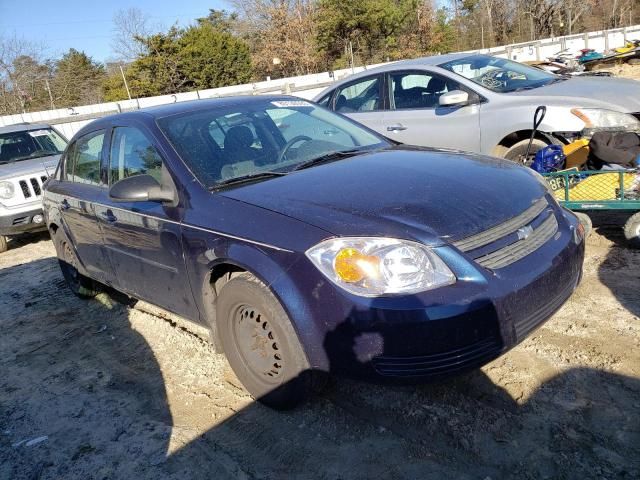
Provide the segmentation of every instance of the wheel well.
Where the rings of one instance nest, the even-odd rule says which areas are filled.
[[[233,264],[225,263],[214,266],[210,275],[209,282],[213,290],[214,295],[217,296],[223,285],[227,283],[228,281],[239,273],[245,272],[245,270]]]

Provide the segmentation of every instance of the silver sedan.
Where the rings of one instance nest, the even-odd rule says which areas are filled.
[[[531,133],[534,111],[540,105],[547,106],[547,112],[534,143],[533,151],[552,143],[564,143],[599,129],[630,130],[640,131],[640,81],[605,77],[567,77],[555,75],[514,61],[478,54],[452,54],[397,62],[350,76],[324,90],[314,100],[327,108],[346,115],[380,133],[403,143],[423,146],[449,148],[482,153],[516,160],[524,154]]]

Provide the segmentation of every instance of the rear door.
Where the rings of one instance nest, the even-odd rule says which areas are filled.
[[[476,152],[480,152],[480,97],[454,80],[436,73],[422,70],[389,72],[386,83],[390,107],[383,113],[384,135],[403,143],[422,146],[450,148]],[[463,90],[469,94],[469,103],[462,106],[439,106],[439,96],[453,90]]]
[[[102,229],[105,248],[108,252],[115,276],[114,283],[117,287],[137,297],[189,318],[198,318],[188,281],[183,257],[179,209],[155,201],[131,202],[116,202],[107,197],[100,205],[96,205],[96,214]],[[108,182],[110,186],[122,179],[139,174],[149,174],[161,183],[165,164],[158,145],[142,125],[136,126],[115,126],[111,132],[108,153]]]
[[[334,94],[330,106],[335,112],[343,114],[384,135],[386,135],[383,125],[381,112],[382,113],[384,106],[384,90],[383,85],[384,77],[383,73],[359,79],[339,87]]]
[[[48,188],[60,210],[64,229],[76,251],[77,255],[91,277],[106,283],[113,276],[108,258],[102,244],[102,237],[93,206],[96,201],[102,201],[108,197],[108,191],[101,167],[105,144],[105,130],[98,130],[80,137],[68,148],[62,163],[62,171],[58,181],[50,181]]]

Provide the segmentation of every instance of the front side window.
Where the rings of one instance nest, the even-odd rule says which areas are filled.
[[[380,86],[380,76],[369,78],[350,84],[338,90],[336,97],[334,110],[341,113],[365,112],[378,110],[381,109]]]
[[[287,99],[278,101],[259,100],[255,102],[183,113],[159,119],[158,124],[175,149],[197,178],[206,186],[212,188],[237,178],[263,174],[283,175],[321,157],[338,153],[341,159],[347,152],[353,152],[384,147],[390,145],[384,139],[349,120],[328,111],[308,101]]]
[[[104,131],[99,131],[88,134],[78,139],[70,146],[66,156],[66,180],[74,182],[95,185],[101,185],[100,166],[105,135]]]
[[[152,175],[159,183],[161,180],[162,159],[149,139],[141,131],[136,128],[130,127],[118,127],[113,129],[110,153],[109,180],[111,185],[118,181],[131,176],[145,174]]]
[[[552,83],[565,80],[563,78],[536,68],[505,59],[483,55],[472,55],[463,58],[444,63],[439,66],[472,81],[477,84],[498,93],[506,93],[515,91],[533,89]]]
[[[67,143],[57,132],[50,128],[44,128],[0,134],[0,164],[11,163],[24,160],[48,156],[61,154],[66,147]]]
[[[391,108],[400,109],[410,109],[435,108],[439,106],[439,99],[441,95],[449,91],[461,89],[460,85],[456,82],[439,75],[430,73],[420,73],[410,72],[408,73],[399,73],[390,75],[390,97],[392,100]]]

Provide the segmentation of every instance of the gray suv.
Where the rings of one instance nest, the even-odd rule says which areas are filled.
[[[0,253],[7,250],[9,237],[23,233],[47,229],[43,220],[41,200],[43,185],[56,168],[60,155],[66,147],[67,141],[62,135],[46,124],[20,124],[0,128]]]

